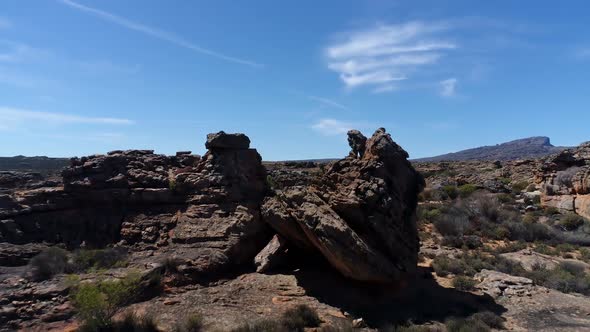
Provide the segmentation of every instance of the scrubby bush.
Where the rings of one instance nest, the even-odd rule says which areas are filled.
[[[458,197],[459,193],[458,189],[456,186],[452,185],[446,185],[441,188],[443,192],[447,195],[447,197],[451,199],[455,199]]]
[[[582,217],[574,213],[568,213],[560,218],[559,222],[559,226],[566,231],[572,231],[577,229],[583,225],[585,221],[586,220]]]
[[[479,236],[471,235],[465,235],[463,236],[447,236],[443,237],[441,244],[445,246],[453,247],[457,248],[474,249],[484,246]]]
[[[532,271],[525,273],[525,277],[532,279],[536,283],[546,287],[555,289],[565,293],[575,292],[587,295],[590,294],[590,276],[585,273],[584,266],[578,263],[570,262],[562,262],[560,265],[553,269],[548,269],[543,266],[534,266]]]
[[[138,273],[131,273],[121,279],[103,279],[90,282],[80,282],[77,286],[72,288],[70,296],[79,316],[83,322],[81,329],[84,331],[92,331],[112,329],[114,324],[112,320],[113,315],[123,306],[132,302],[138,297],[139,293],[141,277]]]
[[[476,281],[472,278],[465,276],[458,276],[453,279],[453,287],[461,291],[468,291],[473,290],[476,284]]]
[[[203,316],[198,313],[193,313],[187,317],[181,322],[176,323],[174,331],[177,332],[199,332],[203,330],[204,325],[203,320]]]
[[[469,197],[472,194],[477,190],[477,186],[472,184],[465,184],[458,187],[458,192],[460,197],[465,198]]]
[[[555,184],[560,185],[558,186],[572,187],[572,181],[574,176],[580,171],[580,167],[578,167],[574,166],[567,169],[566,170],[557,172],[556,176],[555,177]]]
[[[476,203],[476,207],[479,212],[483,217],[492,222],[498,222],[500,217],[501,211],[501,206],[496,198],[490,196],[482,195],[477,198]]]
[[[452,207],[444,214],[439,217],[435,220],[434,225],[436,229],[441,235],[446,236],[462,236],[465,232],[469,226],[469,218],[467,214],[461,209],[456,207]]]
[[[126,261],[127,251],[122,248],[109,248],[105,249],[88,250],[84,249],[74,252],[73,259],[73,267],[75,271],[93,271],[102,269],[106,269],[114,267],[122,267],[126,265]]]
[[[288,332],[279,322],[271,320],[266,319],[264,320],[260,320],[253,323],[246,323],[232,330],[232,332]]]
[[[111,321],[111,328],[107,329],[108,331],[117,332],[158,332],[159,330],[155,322],[151,316],[147,315],[137,315],[132,312],[127,312],[124,316],[122,320],[118,321]]]
[[[279,321],[263,320],[252,323],[247,323],[233,330],[233,332],[303,332],[305,328],[318,327],[322,323],[316,312],[307,305],[299,305],[296,307],[288,310],[284,312]]]
[[[514,193],[519,193],[524,191],[529,185],[529,183],[525,181],[518,181],[520,182],[512,183],[511,188]]]
[[[548,240],[556,237],[549,227],[543,224],[537,223],[508,222],[504,224],[510,231],[510,240],[517,240],[529,242],[542,241]]]
[[[580,259],[587,263],[590,262],[590,249],[586,248],[582,248],[579,250],[580,254]]]
[[[499,193],[501,194],[497,194],[496,197],[499,202],[504,204],[514,202],[514,198],[512,195],[504,193]]]
[[[317,327],[322,323],[316,312],[307,305],[299,305],[296,307],[288,310],[283,314],[282,319],[282,325],[290,331],[304,331],[304,328],[309,327]]]
[[[448,332],[484,332],[491,331],[492,328],[497,329],[504,329],[504,320],[497,315],[489,311],[485,311],[480,313],[477,313],[465,319],[458,318],[454,318],[448,319],[445,323]]]
[[[468,318],[469,319],[461,319],[458,318],[454,319],[450,319],[445,322],[446,327],[448,332],[486,332],[491,331],[490,327],[480,320]]]
[[[68,268],[68,255],[67,251],[56,247],[52,247],[43,251],[34,257],[29,261],[28,268],[30,278],[35,281],[47,280],[57,274],[64,273]]]
[[[504,319],[492,312],[488,311],[483,311],[485,312],[479,312],[471,316],[472,318],[473,319],[478,320],[483,322],[491,328],[498,329],[503,329],[504,327]]]

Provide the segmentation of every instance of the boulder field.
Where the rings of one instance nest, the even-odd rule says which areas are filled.
[[[273,180],[263,165],[257,150],[250,148],[250,139],[245,134],[227,134],[223,132],[207,135],[206,152],[202,158],[187,151],[171,156],[156,154],[150,150],[113,151],[106,154],[71,159],[69,166],[62,170],[62,185],[23,187],[0,193],[0,261],[18,264],[26,261],[40,245],[61,245],[71,249],[86,247],[122,246],[135,253],[149,252],[150,261],[157,257],[174,259],[180,272],[191,280],[212,278],[256,265],[261,272],[271,270],[273,265],[287,258],[284,254],[289,251],[321,257],[344,276],[355,280],[384,283],[393,282],[415,271],[419,246],[415,213],[418,195],[424,186],[424,181],[407,160],[408,154],[392,140],[390,135],[381,127],[368,139],[356,130],[348,133],[352,150],[348,157],[327,165],[324,171],[303,184],[296,180],[291,187],[272,188]]]

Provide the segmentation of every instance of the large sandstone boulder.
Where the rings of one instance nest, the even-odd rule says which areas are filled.
[[[381,128],[367,141],[364,151],[357,151],[359,133],[352,132],[351,146],[354,151],[349,156],[328,166],[324,175],[308,186],[289,187],[266,199],[262,207],[263,218],[284,238],[299,249],[320,252],[331,265],[347,277],[358,280],[374,282],[391,282],[415,271],[419,246],[415,212],[418,193],[424,188],[424,181],[407,160],[408,154]]]
[[[33,243],[64,244],[72,250],[84,244],[89,247],[100,247],[116,243],[123,245],[138,253],[151,252],[150,261],[172,257],[179,265],[179,270],[192,277],[208,277],[253,263],[255,255],[263,248],[272,236],[272,230],[260,217],[260,205],[268,190],[266,183],[266,173],[257,150],[249,148],[250,139],[242,134],[220,133],[208,135],[207,145],[210,149],[203,157],[192,155],[188,152],[181,152],[173,156],[159,155],[150,150],[113,151],[106,154],[71,159],[71,166],[63,170],[63,187],[45,188],[15,192],[10,195],[0,195],[0,242],[11,244]]]
[[[587,142],[574,149],[569,150],[565,150],[558,154],[547,158],[539,168],[536,174],[536,182],[540,184],[542,189],[542,205],[550,207],[554,207],[565,211],[574,212],[590,219],[590,142]]]

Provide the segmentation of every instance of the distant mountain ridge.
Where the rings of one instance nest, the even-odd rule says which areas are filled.
[[[562,151],[568,147],[557,147],[552,145],[549,137],[540,136],[514,140],[492,146],[484,146],[460,151],[427,158],[423,158],[412,160],[418,162],[458,161],[475,160],[511,160],[531,158],[538,158]]]
[[[42,173],[46,173],[58,171],[69,165],[69,158],[53,158],[42,156],[29,157],[21,156],[16,156],[14,157],[0,157],[0,171],[33,171]]]

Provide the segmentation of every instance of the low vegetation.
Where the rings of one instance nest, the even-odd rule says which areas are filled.
[[[313,309],[306,305],[298,305],[297,307],[287,310],[278,321],[272,320],[263,320],[246,324],[232,331],[236,332],[292,332],[303,332],[307,328],[320,327],[321,321],[317,314]]]
[[[47,280],[58,274],[67,273],[77,273],[90,272],[117,267],[122,267],[126,265],[126,260],[127,252],[120,248],[111,248],[92,250],[81,249],[71,253],[63,249],[56,247],[51,247],[41,252],[30,260],[28,268],[30,278],[36,281]]]
[[[77,282],[71,289],[70,297],[73,304],[82,323],[79,331],[118,331],[117,328],[121,323],[114,321],[113,316],[124,306],[133,302],[139,298],[141,277],[139,273],[131,273],[120,279],[100,279],[89,282]],[[126,324],[144,324],[136,317],[127,319]]]
[[[203,331],[204,326],[203,317],[200,313],[192,313],[182,321],[176,323],[174,330],[174,332],[198,332]]]

